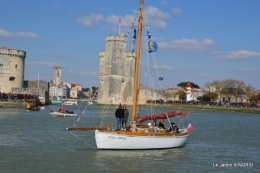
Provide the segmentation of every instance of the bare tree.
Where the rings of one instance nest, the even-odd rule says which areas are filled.
[[[214,92],[218,94],[221,101],[222,95],[226,97],[227,98],[231,98],[231,97],[235,98],[236,102],[242,95],[246,95],[249,96],[249,91],[255,90],[254,89],[251,85],[247,85],[242,81],[231,79],[226,79],[226,80],[219,81],[221,80],[215,80],[211,82],[205,84],[205,86],[208,90],[210,92]]]

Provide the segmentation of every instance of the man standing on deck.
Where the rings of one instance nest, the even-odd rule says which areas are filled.
[[[115,113],[116,119],[117,117],[117,131],[122,129],[122,122],[124,115],[124,109],[123,111],[122,107],[121,103],[120,103],[118,108]]]

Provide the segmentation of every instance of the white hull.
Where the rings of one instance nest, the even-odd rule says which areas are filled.
[[[77,105],[77,99],[64,99],[63,102],[64,105]]]
[[[64,105],[77,105],[77,102],[76,104],[74,103],[64,103]]]
[[[78,115],[76,114],[62,113],[58,112],[50,112],[50,115],[53,117],[74,117]]]
[[[141,136],[129,135],[119,134],[115,132],[102,132],[96,129],[95,134],[96,144],[98,149],[150,149],[164,149],[169,148],[180,147],[184,145],[188,136],[188,134],[183,136],[174,136],[174,134],[171,136]]]

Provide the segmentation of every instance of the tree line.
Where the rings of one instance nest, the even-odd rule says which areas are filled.
[[[255,94],[251,92],[255,90],[255,88],[250,85],[251,84],[247,85],[242,81],[231,79],[226,79],[224,80],[215,80],[211,82],[205,84],[205,88],[206,92],[203,95],[198,97],[197,99],[203,101],[221,101],[223,97],[224,98],[229,98],[233,97],[237,101],[237,103],[240,98],[245,98],[250,100],[248,101],[260,101],[260,94]],[[181,100],[185,100],[187,94],[183,91],[179,91],[178,93],[180,101]],[[185,88],[188,82],[182,82],[177,85],[177,86]],[[190,82],[192,88],[201,88],[196,84]]]

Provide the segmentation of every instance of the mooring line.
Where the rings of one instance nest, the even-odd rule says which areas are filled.
[[[97,147],[95,147],[87,143],[79,137],[73,133],[74,132],[69,131],[70,133],[80,140],[80,141],[89,146],[92,148],[97,149]]]

